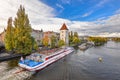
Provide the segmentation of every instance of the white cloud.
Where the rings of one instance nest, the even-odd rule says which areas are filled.
[[[51,17],[55,16],[54,13],[54,9],[44,4],[38,0],[3,0],[1,1],[0,2],[0,26],[6,26],[7,24],[7,19],[10,17],[15,17],[18,9],[20,5],[20,4],[24,5],[24,6],[26,10],[26,12],[28,15],[32,24],[36,24],[36,23],[40,18],[41,20],[47,18],[47,17]]]
[[[108,1],[109,3],[109,0],[103,0],[99,1],[96,5],[92,6],[88,9],[90,9],[86,14],[85,12],[82,16],[80,15],[74,16],[70,19],[74,19],[80,17],[85,17],[89,16],[94,12],[100,8],[104,6],[104,3],[105,5]],[[81,0],[80,0],[81,2],[83,1]]]
[[[62,9],[63,9],[65,8],[61,5],[57,3],[56,6]]]
[[[55,5],[61,9],[59,12],[60,14],[64,9],[64,7],[60,4],[56,3],[58,4]]]
[[[120,33],[114,32],[115,33],[111,33],[105,32],[106,33],[102,33],[98,35],[94,35],[94,36],[107,37],[120,37]]]
[[[62,0],[60,1],[64,4],[70,4],[71,2],[71,0]]]
[[[29,16],[32,27],[32,28],[36,29],[41,30],[41,28],[45,31],[53,31],[58,32],[63,23],[66,23],[70,31],[71,30],[76,31],[80,34],[90,35],[97,34],[106,33],[104,32],[113,33],[120,33],[120,14],[116,14],[107,18],[102,17],[104,18],[97,20],[99,21],[89,22],[75,21],[71,21],[67,19],[65,19],[54,17],[56,16],[54,12],[54,9],[43,3],[38,0],[4,0],[0,2],[0,33],[4,28],[5,26],[6,28],[7,23],[7,19],[12,16],[13,17],[17,16],[16,15],[16,13],[20,5],[20,4],[24,5],[24,6],[26,10],[26,12],[28,15]],[[87,12],[86,16],[91,14],[93,12],[88,14]],[[101,5],[103,4],[102,2]]]
[[[115,11],[115,14],[120,14],[120,7],[119,9]]]
[[[110,0],[100,0],[100,2],[94,7],[101,7]]]
[[[82,15],[82,17],[86,17],[92,14],[93,12],[94,11],[90,11]]]

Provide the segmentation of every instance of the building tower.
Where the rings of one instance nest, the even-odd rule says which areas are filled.
[[[67,46],[69,43],[69,34],[68,36],[69,32],[69,31],[65,23],[64,23],[60,29],[60,40],[63,40]]]

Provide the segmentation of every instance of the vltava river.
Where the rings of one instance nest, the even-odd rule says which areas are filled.
[[[117,43],[110,41],[108,43],[103,46],[99,47],[94,47],[90,48],[87,50],[83,52],[78,49],[76,49],[76,52],[69,55],[55,63],[36,73],[31,79],[32,80],[120,80],[120,43]],[[103,59],[102,62],[101,62],[97,59],[100,57]]]

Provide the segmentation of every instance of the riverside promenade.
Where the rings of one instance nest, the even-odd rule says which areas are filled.
[[[12,55],[9,60],[9,61],[6,61],[0,63],[0,71],[4,72],[0,74],[0,76],[1,80],[22,80],[29,79],[32,75],[36,73],[37,72],[31,72],[24,69],[18,66],[17,67],[18,62],[15,67],[10,68],[7,66],[11,66],[9,65],[15,62],[13,61],[11,59],[12,57]],[[56,49],[51,49],[39,51],[38,53],[44,54],[48,55],[53,53],[59,50],[61,48],[54,48]],[[13,55],[13,59],[14,61],[14,58],[17,62],[18,59],[16,59],[15,58],[16,56],[16,58],[22,55],[15,55],[14,57]],[[3,58],[6,59],[4,58],[8,58],[6,57],[10,55],[8,55],[0,59],[3,60]],[[12,63],[8,62],[11,61],[11,62]],[[4,54],[6,54],[5,52]]]

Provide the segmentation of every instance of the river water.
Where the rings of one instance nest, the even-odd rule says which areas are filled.
[[[99,47],[94,47],[90,48],[87,50],[83,52],[78,49],[73,53],[64,58],[57,62],[47,67],[41,71],[37,72],[30,80],[120,80],[120,43],[117,43],[110,41],[108,43],[103,46]],[[103,59],[102,62],[101,62],[97,59],[100,57]]]
[[[34,74],[29,80],[120,80],[120,43],[117,43],[110,41],[108,43],[103,46],[95,47],[90,48],[85,51],[80,51],[80,50],[76,48],[76,51],[58,61],[54,63],[42,70]],[[5,78],[9,75],[7,70],[14,69],[14,67],[16,67],[17,60],[13,60],[15,61],[8,61],[0,63],[0,71],[5,74],[0,74],[0,80],[4,77],[4,79],[2,80],[6,80]],[[15,78],[15,79],[12,78],[8,80],[21,80],[20,76],[23,76],[25,77],[31,72],[27,72],[26,76],[25,74],[26,72],[22,73],[19,73],[19,77],[20,79]],[[100,57],[104,60],[100,61],[99,61],[99,57]],[[17,73],[16,76],[17,77],[18,77]],[[6,73],[7,75],[5,76]],[[5,71],[7,72],[4,72]]]

